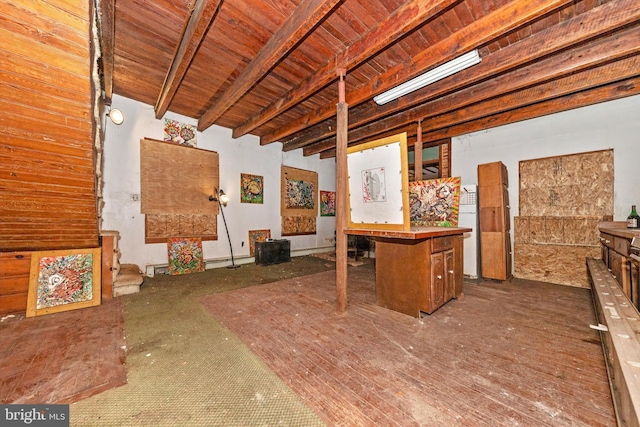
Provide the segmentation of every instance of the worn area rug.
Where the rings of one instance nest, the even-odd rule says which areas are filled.
[[[0,404],[23,404],[72,403],[114,387],[126,384],[124,323],[122,303],[119,299],[106,300],[99,306],[28,318],[21,315],[4,317],[0,323],[0,390]]]

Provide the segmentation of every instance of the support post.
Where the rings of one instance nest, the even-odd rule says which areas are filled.
[[[348,105],[345,100],[345,83],[344,78],[347,71],[340,68],[337,72],[339,79],[338,85],[339,99],[337,110],[336,149],[336,292],[337,296],[336,301],[336,309],[339,314],[345,313],[347,306],[347,264],[348,248],[347,235],[344,233],[347,226],[347,199],[348,195],[347,160],[348,109]]]
[[[419,120],[417,125],[417,129],[416,140],[414,147],[414,181],[419,181],[423,179],[423,158],[422,154],[423,150],[422,135],[422,131],[421,120]]]

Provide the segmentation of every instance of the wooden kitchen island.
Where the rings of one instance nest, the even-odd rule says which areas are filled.
[[[409,231],[350,228],[345,230],[345,234],[371,236],[376,241],[376,294],[377,304],[384,307],[419,318],[422,312],[430,314],[453,298],[463,298],[463,234],[472,230],[468,228],[446,227],[412,227]]]

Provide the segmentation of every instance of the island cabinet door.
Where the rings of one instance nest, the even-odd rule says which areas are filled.
[[[454,253],[453,249],[445,252],[444,255],[445,287],[444,290],[444,302],[447,302],[455,297],[456,297],[456,265]]]
[[[426,239],[421,241],[413,240],[379,239],[376,244],[376,294],[377,304],[386,308],[420,318],[420,312],[427,309],[429,305],[429,280],[431,276],[429,263],[431,250],[430,240]]]
[[[431,313],[444,304],[445,300],[445,285],[447,281],[445,266],[445,252],[439,252],[431,255],[431,280],[429,293],[430,297],[427,306],[427,313]]]

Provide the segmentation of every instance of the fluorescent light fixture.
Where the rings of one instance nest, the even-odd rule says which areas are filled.
[[[465,69],[473,65],[480,63],[481,59],[477,50],[473,50],[455,59],[441,65],[396,87],[374,97],[373,99],[378,105],[382,105],[437,81],[447,77]]]

